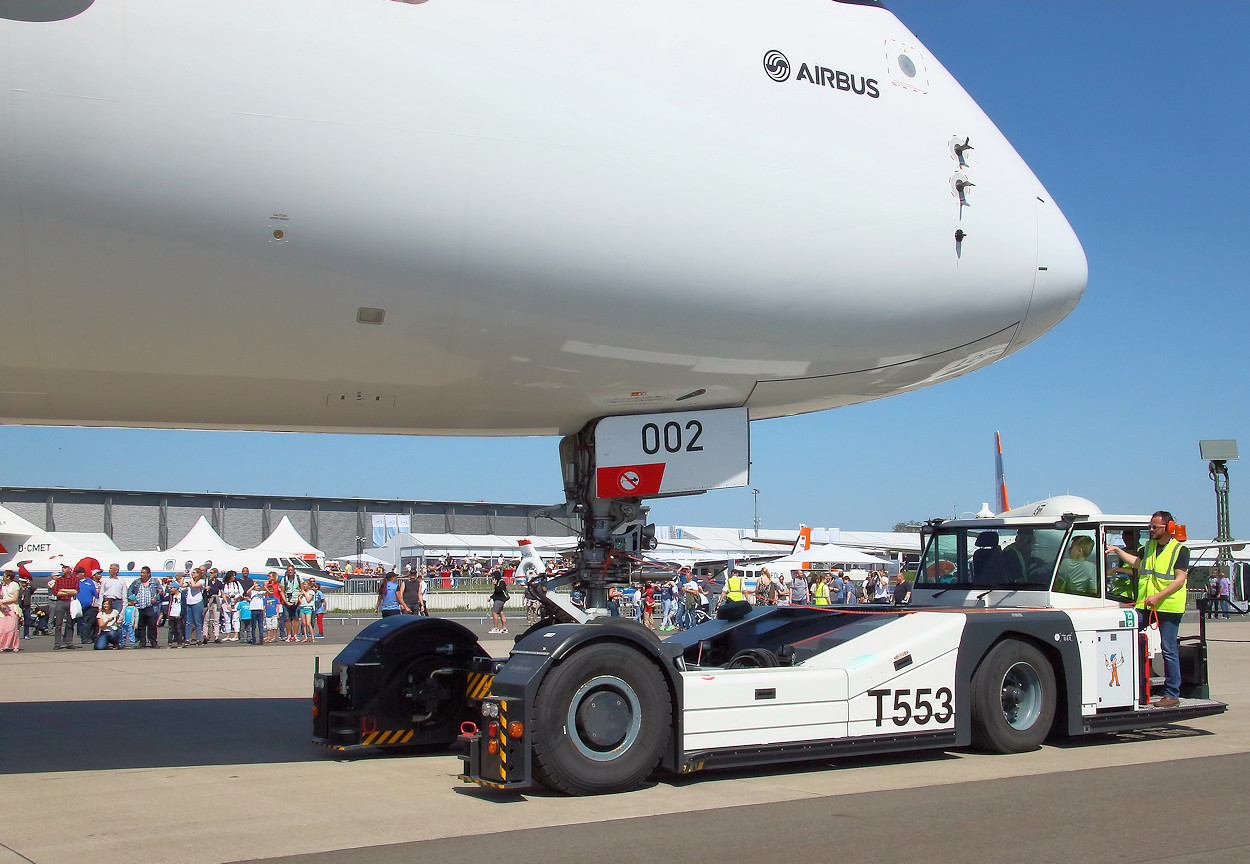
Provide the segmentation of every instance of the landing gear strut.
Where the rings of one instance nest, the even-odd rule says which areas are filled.
[[[597,420],[589,423],[578,432],[563,438],[560,445],[560,454],[568,513],[580,520],[581,531],[574,567],[574,583],[580,583],[586,593],[586,610],[607,610],[608,585],[628,583],[634,562],[631,556],[655,549],[654,527],[646,522],[649,510],[638,497],[604,499],[596,496],[596,453],[594,436]]]

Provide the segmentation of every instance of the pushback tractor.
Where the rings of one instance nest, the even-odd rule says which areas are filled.
[[[573,795],[635,789],[656,772],[690,773],[717,767],[759,765],[877,753],[972,747],[1003,754],[1037,749],[1049,736],[1074,736],[1155,727],[1223,712],[1227,705],[1209,698],[1205,630],[1181,639],[1182,689],[1178,706],[1162,708],[1149,704],[1162,682],[1157,634],[1133,607],[1134,579],[1101,554],[1127,530],[1145,530],[1147,517],[1041,513],[1032,516],[930,522],[909,606],[771,607],[724,603],[714,619],[663,640],[632,621],[604,616],[581,623],[540,622],[518,637],[507,658],[491,658],[467,629],[438,618],[394,616],[367,627],[314,682],[314,739],[346,751],[363,746],[461,747],[464,781],[507,791],[541,785]]]

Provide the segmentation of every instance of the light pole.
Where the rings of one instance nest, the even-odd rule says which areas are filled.
[[[758,538],[760,527],[760,521],[758,513],[758,497],[760,490],[754,488],[751,490],[754,498],[754,518],[753,523],[755,536]]]
[[[1227,543],[1232,540],[1229,515],[1229,478],[1227,462],[1239,460],[1236,441],[1232,439],[1222,440],[1200,440],[1200,457],[1208,461],[1209,477],[1213,480],[1216,496],[1217,518],[1217,535],[1214,541]],[[1233,556],[1229,545],[1219,546],[1215,565],[1216,570],[1228,576],[1235,597],[1238,589],[1233,578]]]

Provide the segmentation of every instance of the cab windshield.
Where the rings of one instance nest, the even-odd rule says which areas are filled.
[[[929,540],[917,574],[915,588],[1001,588],[1009,590],[1049,590],[1066,531],[1054,528],[1010,527],[938,527]]]

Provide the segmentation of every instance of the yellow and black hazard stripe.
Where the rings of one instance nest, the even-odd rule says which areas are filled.
[[[384,730],[367,733],[363,736],[361,744],[365,746],[400,745],[409,742],[415,733],[415,729],[401,729],[397,730]]]
[[[499,734],[499,747],[500,775],[503,780],[508,780],[508,723],[508,704],[506,700],[501,700],[499,720],[500,727]]]
[[[466,694],[469,698],[478,699],[483,699],[489,694],[491,685],[493,681],[493,675],[484,673],[470,672],[467,677]]]

